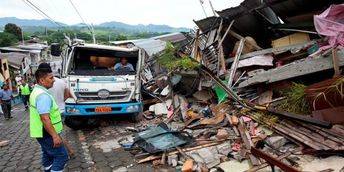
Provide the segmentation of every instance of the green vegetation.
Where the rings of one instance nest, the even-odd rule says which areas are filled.
[[[4,28],[4,32],[11,34],[14,34],[12,35],[16,36],[17,39],[21,39],[22,35],[22,29],[18,26],[17,25],[12,23],[7,23],[9,24],[6,24]]]
[[[4,47],[13,45],[18,42],[18,40],[16,36],[12,34],[5,32],[0,32],[0,47]]]
[[[165,67],[166,68],[170,71],[172,71],[178,69],[182,69],[186,70],[190,69],[194,69],[198,67],[199,67],[199,63],[192,60],[192,59],[185,55],[181,55],[181,57],[178,57],[177,48],[174,47],[171,43],[167,43],[166,46],[166,48],[158,58],[158,63]]]
[[[92,36],[87,27],[68,27],[60,29],[56,28],[49,28],[38,26],[25,26],[21,28],[14,24],[9,23],[3,28],[4,32],[0,32],[0,47],[7,46],[11,46],[15,44],[22,39],[22,29],[23,31],[24,40],[28,40],[31,36],[35,36],[39,38],[43,41],[47,41],[48,44],[55,43],[63,43],[65,38],[64,33],[71,38],[76,38],[85,40],[88,43],[93,43]],[[111,28],[101,27],[95,27],[94,31],[97,43],[102,44],[109,44],[109,41],[115,41],[135,39],[139,39],[148,38],[161,35],[166,33],[151,32],[147,32],[143,31],[142,32]]]
[[[45,41],[47,41],[49,44],[54,42],[57,43],[62,43],[64,40],[64,34],[65,34],[71,38],[76,38],[85,40],[88,43],[92,43],[92,36],[88,29],[84,27],[70,27],[72,28],[58,29],[47,29],[49,30],[42,29],[38,29],[38,28],[33,32],[29,32],[33,35],[38,37]],[[132,39],[138,39],[147,38],[160,35],[165,33],[142,32],[128,32],[120,31],[109,28],[95,28],[95,30],[94,31],[97,43],[102,44],[109,44],[109,41],[116,41]]]
[[[286,98],[287,99],[283,100],[278,108],[281,110],[290,112],[303,115],[301,114],[307,115],[311,113],[311,109],[309,104],[306,98],[305,90],[307,86],[303,85],[304,84],[293,83],[291,87],[288,89],[282,92],[282,93]]]
[[[10,23],[7,23],[4,28],[4,32],[0,32],[0,47],[11,46],[15,44],[20,40],[22,36],[22,32],[21,28],[14,24]]]

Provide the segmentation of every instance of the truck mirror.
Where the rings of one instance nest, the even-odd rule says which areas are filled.
[[[62,52],[61,49],[61,47],[59,43],[52,43],[51,46],[51,55],[54,56],[60,56]]]

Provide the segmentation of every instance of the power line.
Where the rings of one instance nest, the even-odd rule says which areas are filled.
[[[91,30],[89,25],[88,25],[84,19],[81,15],[80,13],[72,1],[73,0],[69,0],[69,1],[76,12],[84,24],[86,24],[89,30],[90,29]]]
[[[69,1],[76,12],[84,24],[86,24],[87,28],[88,28],[92,35],[93,41],[95,44],[95,39],[93,29],[93,27],[88,24],[87,23],[84,19],[81,14],[72,1],[73,0],[69,0]]]
[[[37,6],[31,2],[29,1],[31,0],[23,0],[29,7],[33,9],[45,18],[47,19],[58,26],[63,27],[64,27],[64,26],[58,23],[48,15],[42,10]]]

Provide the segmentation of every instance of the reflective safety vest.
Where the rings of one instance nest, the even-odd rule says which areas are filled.
[[[22,95],[30,95],[30,89],[28,84],[24,85],[26,86],[20,85],[20,90]]]
[[[42,122],[36,106],[36,100],[39,95],[44,94],[48,94],[52,101],[52,106],[50,109],[49,116],[52,124],[54,128],[57,133],[61,133],[63,127],[61,118],[61,114],[58,106],[55,100],[51,94],[49,93],[47,89],[41,86],[37,85],[36,85],[33,90],[30,96],[29,102],[30,104],[30,136],[34,138],[42,138],[43,136],[43,124]]]

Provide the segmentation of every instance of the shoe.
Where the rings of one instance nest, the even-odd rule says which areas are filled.
[[[11,115],[9,118],[13,118]]]
[[[11,118],[6,118],[4,119],[9,120]]]

